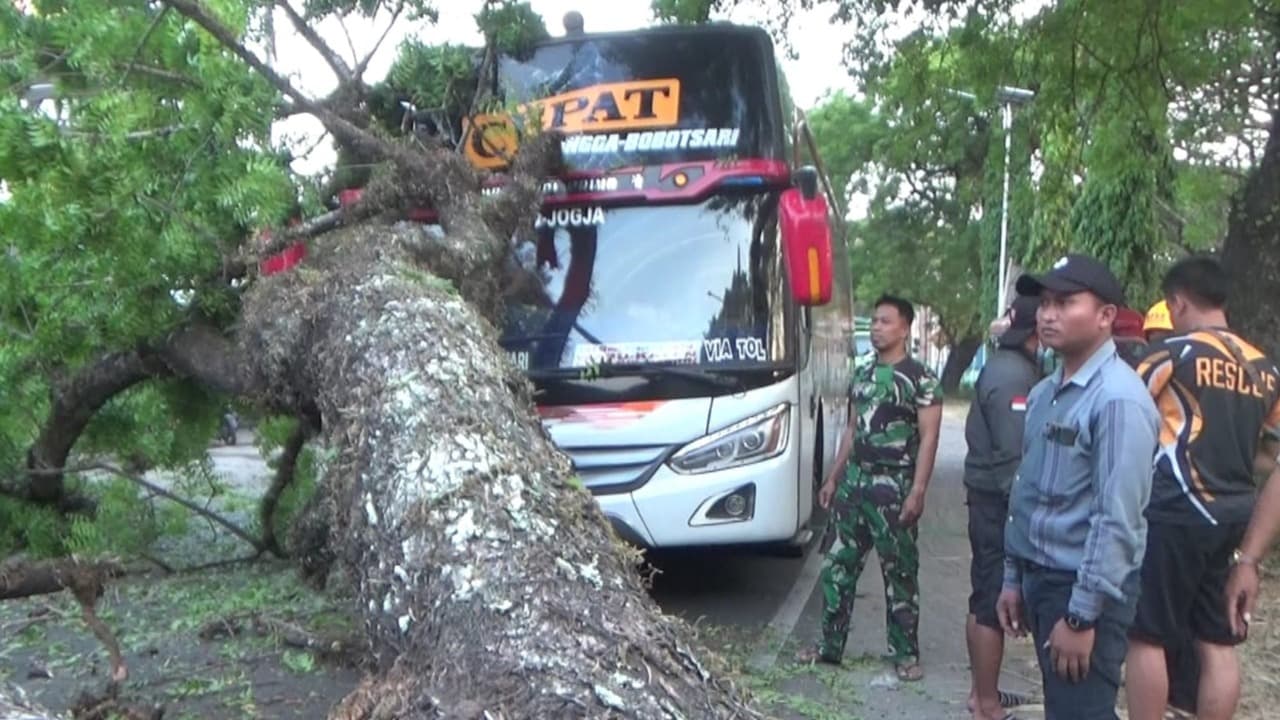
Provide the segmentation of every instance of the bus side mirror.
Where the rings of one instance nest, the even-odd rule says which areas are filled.
[[[815,193],[807,196],[803,185],[783,191],[779,201],[779,222],[787,269],[793,297],[802,306],[826,305],[831,299],[833,278],[831,229],[828,216],[828,207],[824,196],[816,191],[816,171],[813,175]]]
[[[792,182],[793,186],[799,189],[805,199],[810,200],[814,199],[818,194],[818,188],[819,178],[817,170],[812,166],[805,166],[800,168],[793,173]]]

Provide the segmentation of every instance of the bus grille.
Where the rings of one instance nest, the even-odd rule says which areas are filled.
[[[570,458],[581,481],[594,495],[630,492],[643,486],[674,450],[674,446],[653,446],[589,447],[561,448]]]

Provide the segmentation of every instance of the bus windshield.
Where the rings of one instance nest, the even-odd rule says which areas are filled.
[[[744,31],[738,28],[696,33],[676,31],[627,35],[588,36],[539,46],[528,59],[502,58],[498,70],[499,93],[508,105],[535,105],[545,128],[563,133],[564,158],[569,171],[744,158],[783,159],[782,131],[767,98],[774,85],[772,46],[763,31]]]
[[[531,371],[599,366],[671,364],[729,370],[775,366],[790,359],[791,305],[775,229],[776,195],[745,195],[714,197],[700,204],[618,208],[590,207],[546,209],[537,222],[533,236],[517,245],[512,261],[515,280],[507,286],[507,315],[502,344],[519,366]]]

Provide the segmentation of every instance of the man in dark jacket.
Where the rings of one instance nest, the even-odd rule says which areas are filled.
[[[1019,295],[1012,307],[1009,327],[1003,333],[977,379],[966,425],[967,451],[964,476],[969,512],[969,536],[972,554],[971,573],[972,588],[966,632],[972,677],[969,707],[975,720],[1002,720],[1005,708],[1022,700],[997,690],[1004,642],[995,607],[1002,587],[1004,555],[1004,530],[1010,486],[1020,463],[1028,392],[1040,378],[1037,356],[1036,313],[1040,299]]]

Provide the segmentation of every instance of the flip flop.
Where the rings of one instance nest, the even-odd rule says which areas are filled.
[[[895,664],[895,671],[900,682],[918,682],[922,680],[924,676],[923,669],[919,662]]]

